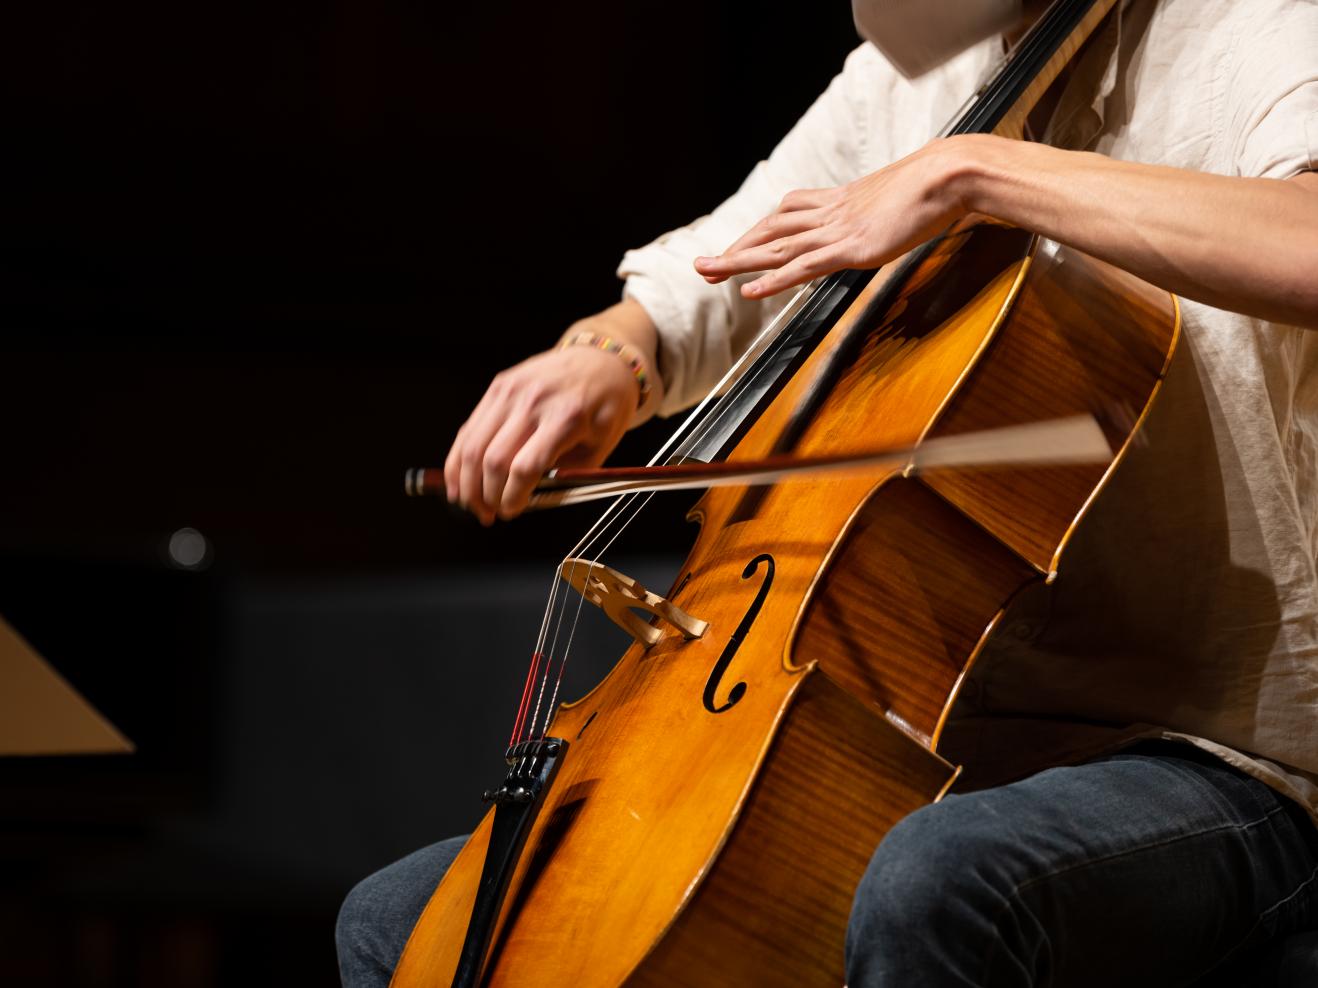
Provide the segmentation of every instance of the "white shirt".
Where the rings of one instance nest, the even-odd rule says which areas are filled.
[[[1056,584],[1024,596],[978,662],[942,751],[978,771],[980,782],[1002,781],[1038,767],[1020,753],[1040,753],[1050,761],[1082,759],[1144,735],[1188,739],[1318,810],[1318,334],[1183,301],[1182,347],[1145,428],[1146,444],[1134,449],[1095,504],[1063,557]],[[1308,0],[1134,0],[1106,25],[1074,73],[1054,115],[1051,142],[1130,160],[1223,174],[1283,179],[1318,167],[1318,4]],[[712,213],[625,255],[618,274],[659,327],[665,415],[701,399],[784,300],[744,301],[737,280],[710,287],[690,267],[695,255],[718,253],[774,208],[788,190],[843,184],[915,150],[943,127],[1001,57],[996,39],[915,81],[904,80],[871,45],[856,48],[830,86],[740,189]]]

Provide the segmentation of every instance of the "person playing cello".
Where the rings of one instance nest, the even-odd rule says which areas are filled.
[[[557,345],[499,374],[455,438],[444,468],[448,497],[487,523],[516,516],[547,469],[601,463],[629,427],[697,402],[782,303],[784,290],[842,268],[877,268],[971,213],[1023,228],[1117,265],[1182,298],[1182,344],[1144,434],[1072,544],[1074,576],[1017,601],[966,691],[943,751],[967,765],[968,787],[905,818],[881,843],[855,894],[845,953],[849,986],[1318,984],[1318,152],[1318,5],[1300,0],[1130,0],[1117,6],[1031,117],[1031,142],[977,134],[927,140],[1003,56],[1000,16],[1018,5],[998,0],[929,0],[924,15],[959,52],[907,52],[897,0],[853,0],[864,43],[781,143],[715,211],[622,257],[623,301],[570,327]],[[386,985],[411,928],[462,840],[429,846],[361,882],[342,907],[337,934],[344,985]],[[908,80],[892,59],[938,67]],[[1028,3],[1018,33],[1040,10]]]

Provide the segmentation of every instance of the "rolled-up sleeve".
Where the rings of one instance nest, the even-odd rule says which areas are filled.
[[[769,300],[751,301],[742,298],[738,289],[744,278],[710,286],[693,270],[692,263],[696,256],[718,254],[772,209],[793,189],[839,185],[859,176],[864,154],[866,103],[873,91],[874,55],[863,46],[850,54],[842,71],[766,159],[755,166],[738,190],[711,213],[625,254],[617,272],[626,283],[624,294],[642,304],[658,328],[660,340],[660,365],[666,390],[659,414],[672,414],[696,402],[713,387],[761,326],[790,298],[790,292]]]

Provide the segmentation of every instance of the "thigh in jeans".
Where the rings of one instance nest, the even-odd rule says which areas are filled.
[[[411,932],[436,886],[466,841],[466,836],[440,842],[417,851],[369,876],[352,889],[340,909],[335,933],[341,977],[345,988],[385,988]]]
[[[848,975],[852,988],[918,983],[924,985],[1186,985],[1275,936],[1303,928],[1318,907],[1313,875],[1318,867],[1318,832],[1300,809],[1262,784],[1187,746],[1159,744],[1073,767],[1050,770],[1016,784],[955,797],[911,815],[885,838],[858,890],[848,940]]]

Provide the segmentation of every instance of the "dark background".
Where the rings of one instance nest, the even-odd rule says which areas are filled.
[[[855,42],[847,4],[708,4],[693,0],[463,5],[388,2],[180,4],[131,0],[121,4],[27,3],[8,11],[0,49],[6,174],[0,237],[0,303],[4,333],[0,394],[0,612],[139,746],[132,757],[0,759],[0,985],[333,985],[336,906],[355,879],[418,846],[473,825],[480,788],[492,781],[554,562],[595,513],[540,515],[489,531],[400,492],[405,467],[441,463],[448,441],[494,371],[550,342],[571,320],[615,301],[617,257],[719,202],[822,89]],[[664,585],[686,538],[679,502],[651,515],[620,553],[642,578]],[[586,630],[567,692],[585,690],[618,652],[616,632],[597,623]],[[210,565],[197,571],[171,565],[168,537],[186,525],[207,537]],[[618,461],[644,461],[668,428],[657,423],[628,438]]]

